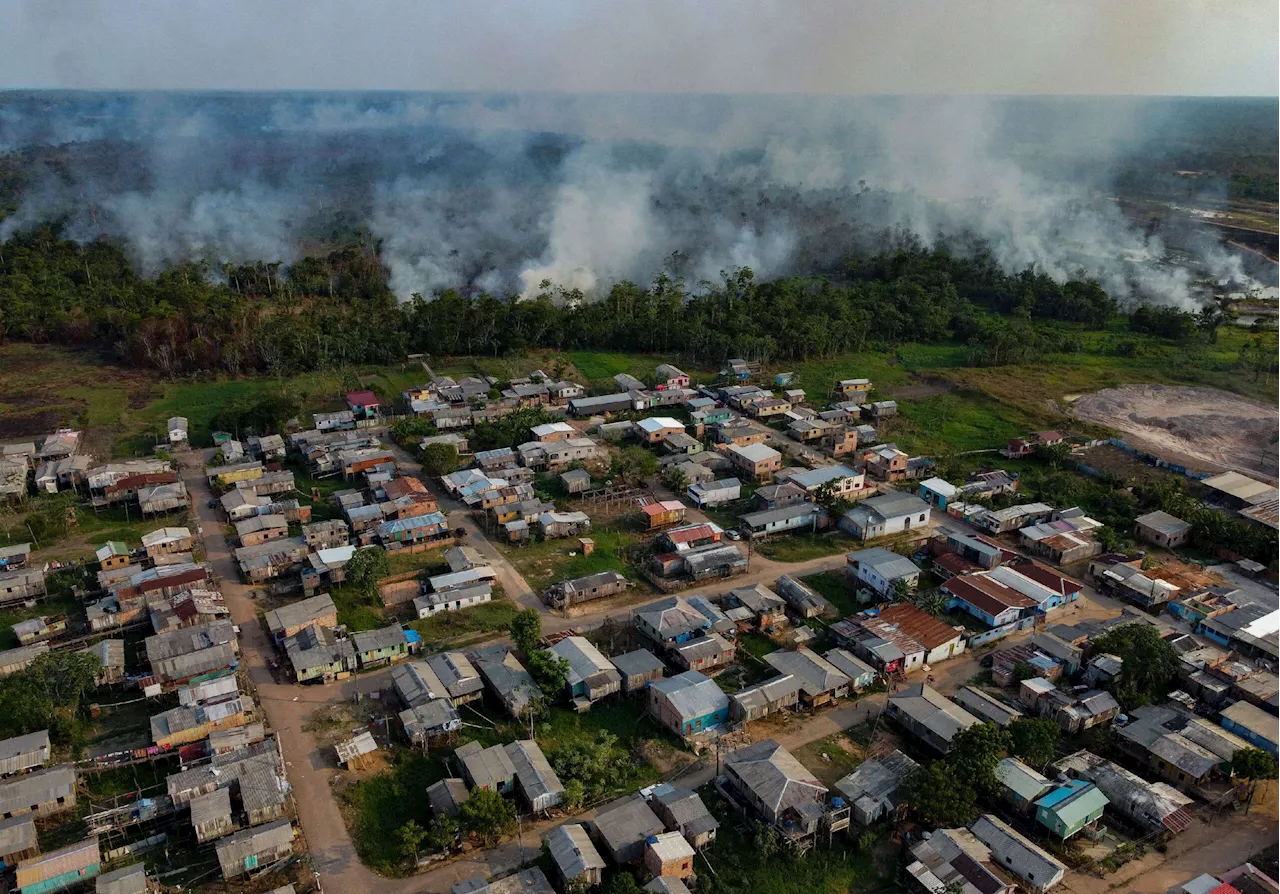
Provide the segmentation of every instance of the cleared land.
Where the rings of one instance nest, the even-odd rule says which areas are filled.
[[[1275,404],[1268,406],[1218,389],[1153,385],[1127,385],[1086,394],[1071,404],[1071,416],[1119,430],[1131,445],[1170,459],[1185,457],[1189,466],[1205,471],[1230,469],[1274,475],[1278,460],[1277,437],[1280,415]]]

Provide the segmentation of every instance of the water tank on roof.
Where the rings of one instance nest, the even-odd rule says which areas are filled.
[[[843,809],[845,805],[844,799],[841,797],[832,797],[832,808],[838,810]]]

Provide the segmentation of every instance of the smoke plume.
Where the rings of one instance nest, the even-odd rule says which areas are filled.
[[[1192,235],[1195,262],[1170,265],[1161,236],[1135,227],[1112,198],[1114,173],[1178,124],[1176,111],[1158,101],[839,98],[792,97],[354,94],[76,94],[0,95],[0,153],[22,154],[25,178],[19,210],[0,223],[0,239],[46,220],[63,217],[69,237],[118,239],[144,272],[187,258],[211,262],[288,261],[365,233],[377,240],[396,295],[429,297],[446,288],[529,296],[547,282],[594,297],[621,278],[644,282],[664,268],[695,285],[745,265],[761,276],[835,271],[850,252],[872,250],[905,233],[928,245],[983,245],[1010,272],[1033,266],[1059,279],[1087,272],[1117,296],[1195,307],[1202,283],[1247,283],[1257,271],[1212,238]]]

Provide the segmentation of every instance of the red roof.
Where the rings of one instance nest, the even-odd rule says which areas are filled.
[[[944,553],[934,558],[934,566],[954,575],[960,575],[979,570],[979,566],[967,561],[957,554],[951,553]]]
[[[956,597],[993,616],[997,616],[1011,608],[1021,609],[1037,606],[1036,601],[984,575],[979,574],[956,577],[948,580],[945,585],[946,590]]]
[[[389,500],[394,500],[400,497],[415,494],[427,494],[427,489],[420,479],[413,477],[401,477],[392,480],[384,486],[384,490]]]
[[[197,567],[186,571],[170,575],[157,577],[141,582],[137,589],[143,593],[155,590],[159,590],[199,582],[207,577],[204,567]]]
[[[1010,564],[1011,568],[1026,577],[1060,594],[1065,595],[1082,591],[1084,585],[1069,577],[1063,575],[1042,564],[1029,560],[1024,560]]]
[[[896,625],[898,630],[931,650],[959,637],[957,630],[950,625],[908,603],[898,603],[881,611],[877,619],[886,623]]]
[[[1240,890],[1228,883],[1223,883],[1208,892],[1208,894],[1241,894]]]
[[[717,531],[709,524],[700,524],[667,532],[667,537],[674,543],[680,543],[691,542],[703,539],[717,537]]]
[[[1035,437],[1039,442],[1046,443],[1051,443],[1064,440],[1066,436],[1061,432],[1053,430],[1045,431],[1035,433]]]
[[[379,401],[374,392],[367,390],[362,391],[349,392],[346,397],[349,405],[354,406],[361,407],[373,405],[378,405]]]

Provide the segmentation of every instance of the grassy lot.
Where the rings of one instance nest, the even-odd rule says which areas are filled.
[[[415,553],[401,551],[388,554],[390,577],[414,571],[424,572],[424,576],[432,576],[448,572],[448,566],[443,559],[443,551],[438,549],[430,549]]]
[[[122,540],[132,547],[139,546],[142,535],[165,525],[183,526],[188,524],[187,512],[180,512],[156,518],[142,519],[136,509],[125,510],[122,506],[96,510],[79,501],[70,491],[55,495],[41,494],[18,504],[0,507],[0,544],[32,542],[33,546],[33,561],[69,560],[86,557],[98,546],[110,540]],[[68,524],[67,511],[74,506],[75,524]]]
[[[520,611],[515,603],[501,595],[501,588],[495,587],[493,601],[457,611],[445,612],[430,618],[412,621],[410,626],[422,636],[425,648],[430,649],[434,643],[449,641],[451,646],[460,637],[467,637],[469,641],[479,641],[486,634],[495,634],[506,631],[511,620]]]
[[[794,751],[796,758],[822,782],[830,787],[837,781],[852,772],[864,759],[862,748],[844,734],[835,734],[809,743]]]
[[[594,526],[589,536],[595,541],[595,551],[589,556],[582,555],[576,538],[557,539],[518,545],[496,542],[511,563],[536,592],[553,583],[602,571],[613,570],[632,578],[635,572],[625,558],[626,550],[645,541],[646,535],[617,524],[603,524]]]
[[[803,533],[772,538],[761,543],[756,548],[757,552],[769,559],[782,562],[801,562],[846,552],[856,548],[856,542],[839,531],[821,534]]]
[[[753,655],[760,658],[779,649],[779,645],[769,638],[760,633],[748,632],[739,635],[737,642],[740,648]]]
[[[20,603],[0,611],[0,650],[17,648],[19,644],[17,638],[12,629],[13,624],[40,616],[64,615],[70,618],[81,611],[81,602],[69,593],[65,593],[37,602],[32,608],[27,608]]]
[[[840,571],[828,571],[804,577],[802,581],[828,600],[843,618],[861,611],[863,606],[858,603],[855,592],[848,584],[842,570]]]

